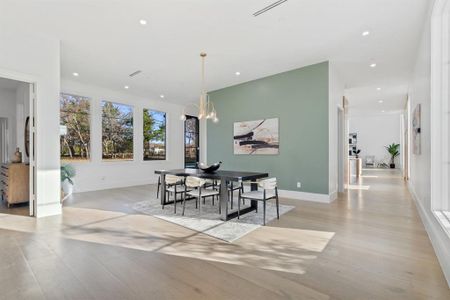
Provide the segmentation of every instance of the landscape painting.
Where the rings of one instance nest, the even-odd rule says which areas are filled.
[[[234,124],[234,155],[275,155],[279,154],[279,123],[278,118],[271,118],[269,119],[265,119],[252,121],[236,122]]]

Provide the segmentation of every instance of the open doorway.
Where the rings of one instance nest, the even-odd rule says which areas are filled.
[[[5,78],[0,78],[0,184],[0,213],[28,216],[35,216],[34,199],[34,139],[33,108],[34,88],[34,84]]]
[[[184,139],[185,145],[185,168],[198,168],[199,159],[200,155],[199,150],[199,119],[194,116],[186,116],[185,125]]]

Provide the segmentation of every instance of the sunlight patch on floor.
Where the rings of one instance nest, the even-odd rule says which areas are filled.
[[[63,216],[59,216],[37,219],[26,217],[1,215],[0,222],[0,228],[35,233],[45,233],[45,239],[65,238],[82,241],[154,252],[165,254],[260,268],[300,274],[304,274],[308,265],[314,262],[318,255],[323,251],[334,236],[335,232],[329,232],[265,226],[261,227],[233,243],[228,243],[151,216],[139,214],[131,214],[93,209],[69,207],[65,207]]]

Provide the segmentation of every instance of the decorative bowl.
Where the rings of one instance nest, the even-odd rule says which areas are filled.
[[[203,172],[208,173],[213,173],[220,168],[220,166],[222,162],[218,162],[213,164],[208,166],[208,165],[201,163],[199,163],[199,167]]]

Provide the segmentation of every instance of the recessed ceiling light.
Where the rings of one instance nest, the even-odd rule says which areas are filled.
[[[160,98],[164,99],[162,98],[166,97],[162,94],[160,96]]]
[[[371,32],[367,30],[362,32],[362,36],[368,36],[370,33]]]
[[[142,25],[146,25],[147,23],[148,22],[144,19],[142,19],[138,22]]]
[[[75,72],[73,72],[73,76],[78,77],[79,75],[79,73]]]
[[[383,103],[383,100],[379,100],[378,103]]]
[[[129,89],[129,86],[127,85],[124,86],[125,89]]]
[[[238,70],[236,73],[235,71],[235,75],[238,76],[241,74]]]
[[[378,86],[377,91],[380,91],[381,89],[381,87],[379,87]]]
[[[386,111],[384,110],[380,111],[383,113]]]
[[[370,66],[372,68],[374,68],[378,65],[375,63],[371,63]]]

